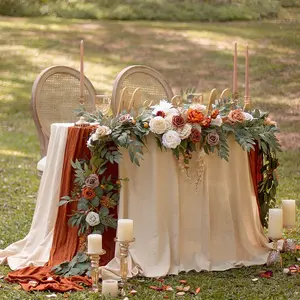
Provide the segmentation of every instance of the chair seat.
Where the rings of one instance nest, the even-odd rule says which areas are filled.
[[[46,166],[47,156],[44,156],[37,164],[37,168],[39,176],[40,175],[42,175],[44,171]]]

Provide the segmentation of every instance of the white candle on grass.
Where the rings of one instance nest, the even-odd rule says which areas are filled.
[[[129,219],[120,219],[118,220],[117,237],[119,241],[132,241],[133,239],[133,220]]]
[[[110,280],[103,280],[102,283],[102,294],[105,295],[109,295],[113,297],[117,297],[118,295],[118,284],[117,280],[113,280],[109,279]]]
[[[282,209],[274,208],[276,209],[269,209],[269,219],[268,236],[272,239],[278,239],[282,238],[282,234],[283,218],[283,214]]]
[[[283,219],[283,226],[286,227],[294,227],[296,224],[296,205],[295,200],[282,200]]]
[[[102,251],[102,235],[98,234],[92,234],[88,235],[88,253],[91,254],[100,254]]]

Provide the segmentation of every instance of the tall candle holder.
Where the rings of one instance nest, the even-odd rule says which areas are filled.
[[[134,237],[132,240],[126,241],[120,240],[117,238],[115,238],[115,242],[120,244],[120,266],[121,280],[119,284],[120,291],[121,295],[125,294],[124,291],[127,282],[128,270],[128,261],[129,245],[136,240],[135,239]]]
[[[270,266],[278,262],[279,262],[281,267],[282,267],[282,258],[280,252],[280,250],[278,248],[278,238],[274,238],[272,239],[273,243],[273,248],[270,252],[267,259],[267,266]]]
[[[90,257],[91,263],[91,269],[92,287],[92,291],[94,292],[98,292],[99,290],[99,264],[102,254],[103,256],[106,252],[103,248],[101,253],[88,253],[86,254]]]

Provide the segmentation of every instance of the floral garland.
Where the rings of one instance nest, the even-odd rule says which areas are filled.
[[[262,225],[266,225],[268,208],[275,204],[276,187],[278,183],[274,172],[278,165],[275,151],[280,151],[280,145],[276,137],[278,130],[276,123],[269,118],[267,113],[256,110],[249,112],[245,112],[232,101],[224,99],[212,106],[211,112],[204,104],[197,102],[187,102],[179,107],[174,107],[170,102],[163,100],[157,105],[150,107],[142,107],[137,113],[133,111],[129,113],[124,111],[116,117],[90,114],[81,108],[77,112],[79,116],[84,116],[88,122],[95,124],[87,144],[91,152],[91,159],[87,161],[76,161],[72,163],[76,175],[74,189],[71,194],[62,198],[59,205],[63,205],[72,201],[77,201],[77,209],[69,219],[69,225],[78,227],[78,234],[83,235],[87,233],[103,233],[107,227],[116,228],[117,221],[110,212],[118,203],[121,180],[117,178],[105,177],[104,173],[107,169],[108,163],[119,163],[121,158],[120,147],[127,148],[131,161],[138,166],[140,161],[143,157],[143,149],[146,143],[145,137],[151,132],[155,137],[158,145],[161,149],[170,149],[178,160],[180,169],[188,173],[189,163],[193,153],[198,151],[198,183],[201,179],[205,165],[203,152],[207,154],[216,152],[220,158],[229,161],[229,150],[227,139],[229,134],[233,135],[237,143],[249,153],[257,145],[260,153],[263,157],[262,180],[259,185],[259,201]],[[59,268],[60,274],[65,274],[64,269]],[[103,178],[99,182],[99,174]],[[65,270],[71,269],[66,265]]]

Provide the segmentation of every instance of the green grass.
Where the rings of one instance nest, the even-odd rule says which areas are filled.
[[[113,81],[119,71],[130,64],[146,64],[156,69],[166,76],[176,93],[181,89],[194,86],[205,95],[205,101],[211,89],[216,87],[219,92],[227,87],[231,87],[233,41],[237,40],[239,45],[239,89],[243,93],[244,53],[245,45],[249,42],[250,54],[251,96],[255,106],[270,111],[271,115],[277,122],[282,131],[279,137],[284,147],[284,152],[280,153],[278,204],[283,199],[299,199],[300,189],[299,183],[300,177],[300,88],[300,23],[296,21],[272,21],[221,23],[126,22],[116,21],[88,21],[68,19],[12,18],[1,17],[0,22],[0,159],[0,248],[4,248],[11,243],[22,238],[28,233],[34,209],[39,180],[36,174],[36,163],[39,157],[39,144],[30,110],[31,85],[41,70],[49,66],[61,64],[79,68],[79,40],[85,38],[85,65],[86,75],[96,87],[99,93],[111,92]],[[218,272],[189,273],[167,278],[167,283],[173,286],[178,285],[178,279],[187,279],[192,288],[201,287],[201,292],[195,299],[300,299],[300,275],[287,277],[279,269],[275,269],[274,277],[270,279],[260,279],[256,282],[251,281],[264,266]],[[17,285],[8,284],[0,279],[0,299],[45,299],[49,292],[27,294],[17,289]],[[163,299],[163,294],[149,289],[154,280],[138,281],[134,279],[132,283],[139,294],[131,298],[140,299]],[[85,293],[71,293],[68,299],[98,299],[86,291]],[[10,270],[6,267],[0,266],[0,274],[4,275]],[[285,259],[285,266],[294,261]],[[170,299],[175,299],[174,293],[169,293]],[[55,299],[65,299],[61,294]]]

